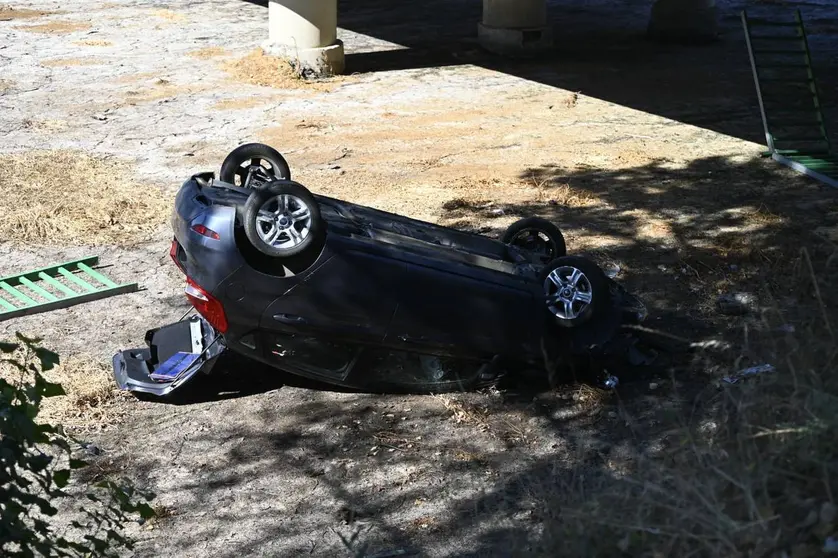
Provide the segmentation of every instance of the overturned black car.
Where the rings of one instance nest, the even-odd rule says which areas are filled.
[[[499,240],[419,221],[313,193],[291,179],[287,163],[279,152],[262,144],[245,144],[229,154],[217,179],[212,172],[193,175],[178,192],[172,219],[174,234],[170,256],[186,277],[185,294],[200,316],[147,332],[146,348],[121,351],[114,357],[114,375],[119,388],[162,396],[180,387],[199,371],[211,372],[218,357],[226,351],[283,371],[340,386],[364,389],[422,392],[474,389],[514,373],[562,374],[581,362],[647,361],[648,353],[638,351],[637,339],[624,328],[645,320],[646,307],[588,258],[567,255],[564,237],[554,224],[539,218],[525,218],[511,225]],[[612,387],[616,380],[603,365],[595,368],[595,380]]]

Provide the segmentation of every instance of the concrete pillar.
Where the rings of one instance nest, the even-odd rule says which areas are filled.
[[[267,54],[284,57],[299,67],[303,74],[320,76],[339,74],[345,72],[345,61],[343,43],[337,39],[337,0],[269,0],[269,39],[263,46]]]
[[[498,54],[515,56],[538,52],[549,48],[553,45],[552,30],[547,23],[547,0],[483,0],[483,17],[478,26],[478,40],[485,49]]]
[[[670,42],[693,43],[714,41],[717,37],[718,29],[716,0],[656,0],[652,8],[648,31],[648,35],[653,39]]]

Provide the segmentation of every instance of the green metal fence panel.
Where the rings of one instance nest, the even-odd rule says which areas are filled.
[[[749,17],[746,9],[741,16],[769,154],[776,161],[831,186],[838,187],[838,159],[833,151],[825,122],[801,11],[796,9],[793,20],[779,21],[763,18]]]
[[[64,308],[125,293],[138,291],[139,287],[137,283],[118,284],[94,267],[98,264],[98,255],[78,260],[42,268],[16,275],[0,278],[0,321]],[[73,285],[75,289],[60,280],[62,279]]]

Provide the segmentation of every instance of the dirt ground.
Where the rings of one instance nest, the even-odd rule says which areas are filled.
[[[493,236],[517,218],[534,214],[553,219],[566,234],[569,251],[620,265],[619,279],[649,303],[651,325],[697,340],[723,338],[740,344],[753,318],[721,316],[714,300],[728,291],[791,293],[789,263],[805,245],[815,255],[834,249],[838,236],[837,193],[760,157],[762,130],[737,14],[744,2],[722,2],[723,40],[701,47],[659,46],[642,40],[649,2],[569,2],[552,7],[561,28],[555,53],[541,60],[503,61],[480,51],[473,40],[480,4],[454,1],[420,3],[431,15],[420,31],[411,2],[341,2],[340,36],[346,44],[349,75],[314,84],[300,84],[283,71],[267,71],[256,49],[267,36],[267,9],[257,3],[231,0],[62,4],[45,0],[16,3],[0,14],[0,106],[0,162],[49,149],[38,164],[51,165],[91,156],[132,170],[132,183],[170,199],[190,173],[218,169],[225,154],[242,142],[265,141],[286,155],[294,177],[313,191]],[[340,538],[356,531],[375,553],[410,548],[422,556],[504,556],[511,547],[536,552],[542,543],[537,490],[519,479],[566,473],[575,479],[593,467],[617,477],[637,457],[656,454],[667,442],[660,413],[689,413],[693,401],[732,369],[769,356],[745,352],[747,360],[710,360],[701,372],[642,380],[607,398],[579,385],[552,391],[519,389],[436,396],[387,396],[314,389],[289,377],[263,377],[241,367],[197,386],[195,400],[181,406],[122,398],[106,424],[89,424],[80,431],[102,449],[96,475],[126,474],[154,490],[165,516],[132,532],[140,540],[135,556],[349,556]],[[41,239],[0,243],[0,277],[94,254],[118,282],[139,281],[141,291],[0,324],[0,339],[19,331],[38,335],[63,356],[107,366],[115,351],[141,345],[146,330],[179,319],[188,309],[181,276],[170,262],[168,216],[160,216],[160,225],[137,242],[134,232],[106,222],[102,242],[40,227]],[[817,24],[811,33],[830,116],[838,99],[838,49],[835,7],[806,3]],[[36,165],[25,165],[12,180],[1,180],[3,197],[15,195],[15,180],[48,185]],[[787,321],[799,328],[820,318],[783,311]],[[97,196],[86,181],[84,195]]]

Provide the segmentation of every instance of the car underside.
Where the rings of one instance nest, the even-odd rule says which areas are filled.
[[[646,319],[646,307],[590,259],[567,254],[564,238],[556,226],[536,216],[519,220],[498,239],[429,223],[313,193],[292,179],[286,162],[278,152],[261,144],[246,144],[228,155],[217,178],[213,172],[197,173],[184,182],[176,197],[172,217],[173,239],[170,256],[185,276],[185,293],[198,315],[147,333],[146,348],[121,351],[114,356],[114,376],[121,389],[164,396],[181,387],[199,372],[211,373],[218,358],[227,351],[258,365],[340,386],[371,390],[444,391],[486,386],[509,374],[566,375],[584,362],[594,381],[613,387],[615,363],[642,365],[651,360],[628,329]]]

